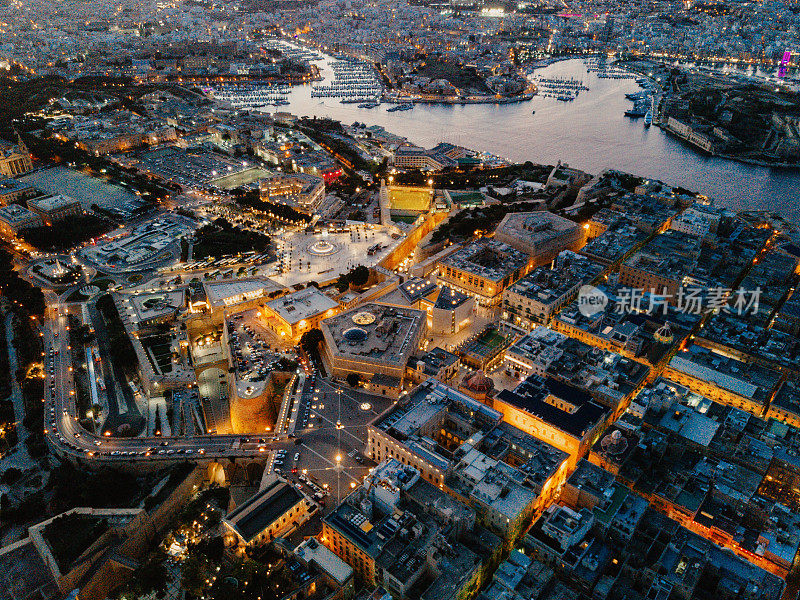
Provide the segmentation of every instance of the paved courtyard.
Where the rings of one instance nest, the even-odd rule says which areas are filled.
[[[277,239],[279,262],[283,264],[282,272],[269,275],[272,279],[284,285],[288,286],[313,280],[321,282],[337,278],[340,274],[360,265],[370,266],[379,263],[402,239],[394,239],[391,233],[397,231],[392,227],[358,225],[352,227],[349,232],[337,233],[318,233],[290,232]],[[370,249],[381,247],[370,254]]]

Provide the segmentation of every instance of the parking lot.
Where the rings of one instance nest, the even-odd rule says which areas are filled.
[[[240,380],[249,381],[263,381],[271,371],[278,369],[278,365],[281,355],[271,351],[271,347],[263,334],[255,329],[245,320],[243,314],[238,314],[228,320],[228,329],[231,354]]]
[[[374,396],[346,387],[342,388],[323,379],[317,375],[312,375],[308,380],[298,409],[295,433],[296,438],[277,445],[268,466],[300,487],[303,491],[324,504],[322,513],[326,514],[357,486],[375,464],[363,455],[367,436],[367,424],[392,404],[392,400]]]

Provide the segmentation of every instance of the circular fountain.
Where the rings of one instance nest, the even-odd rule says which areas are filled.
[[[334,254],[339,251],[339,247],[336,245],[324,239],[315,242],[309,245],[306,250],[308,253],[317,256],[328,256]]]

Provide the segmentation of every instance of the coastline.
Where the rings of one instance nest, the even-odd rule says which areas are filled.
[[[406,104],[410,103],[419,104],[445,104],[454,105],[477,104],[511,104],[530,100],[536,95],[536,91],[527,91],[517,96],[498,98],[494,96],[488,96],[467,98],[439,97],[399,98],[383,98],[382,102],[390,104]]]
[[[691,149],[701,156],[719,158],[756,166],[786,170],[800,170],[800,163],[773,162],[771,161],[729,154],[707,152],[702,148],[692,143],[679,134],[671,130],[661,122],[655,125],[666,134],[679,141],[686,147]]]

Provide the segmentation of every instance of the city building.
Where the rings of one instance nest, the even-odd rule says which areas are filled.
[[[532,375],[552,378],[590,393],[596,401],[610,408],[615,416],[621,414],[647,378],[650,370],[647,366],[614,353],[591,346],[540,325],[506,350],[504,362],[506,373],[522,381]]]
[[[312,567],[321,572],[329,584],[335,589],[339,590],[334,600],[342,599],[346,600],[353,597],[355,593],[355,581],[354,570],[349,565],[316,539],[312,537],[300,543],[294,550],[294,555],[307,567]]]
[[[27,208],[38,214],[45,225],[51,225],[70,216],[82,214],[82,210],[80,202],[73,198],[59,194],[55,195],[33,198],[27,201]]]
[[[145,331],[156,328],[161,325],[172,322],[186,307],[185,291],[181,289],[170,291],[126,295],[122,313],[126,321],[130,323],[133,329],[140,331]]]
[[[42,195],[42,192],[31,185],[16,179],[0,179],[0,205],[4,206],[9,204],[21,202],[26,199]]]
[[[413,355],[408,361],[407,376],[410,381],[417,384],[421,383],[429,377],[433,377],[444,383],[449,384],[458,373],[460,365],[459,357],[437,346],[418,357]]]
[[[647,500],[630,491],[627,487],[617,482],[613,474],[582,458],[575,470],[568,478],[563,487],[558,501],[576,512],[586,509],[592,512],[596,524],[603,533],[622,543],[626,543],[630,540],[645,514],[648,507]]]
[[[426,149],[406,143],[396,148],[392,158],[394,166],[399,169],[418,169],[424,171],[439,171],[447,167],[470,166],[480,164],[480,160],[471,150],[443,142],[430,149]]]
[[[581,255],[568,251],[560,252],[556,259],[553,268],[539,267],[504,291],[501,316],[504,323],[523,331],[529,331],[537,325],[546,325],[560,310],[574,299],[582,285],[590,283],[603,272],[604,267]]]
[[[277,538],[287,536],[306,521],[317,508],[317,505],[293,485],[279,478],[273,476],[271,481],[257,493],[241,504],[223,519],[226,536],[226,544],[242,553],[249,547],[268,543]]]
[[[621,215],[617,218],[612,219],[610,223],[599,226],[591,226],[594,221],[590,221],[590,229],[599,233],[581,249],[580,253],[588,257],[594,261],[608,267],[615,267],[637,249],[648,238],[648,234],[636,225],[628,215]],[[599,218],[599,213],[592,218]]]
[[[324,338],[323,356],[331,373],[338,377],[344,377],[353,372],[369,382],[375,375],[391,378],[391,382],[384,381],[383,387],[392,389],[399,394],[409,358],[418,351],[425,334],[427,323],[425,312],[416,309],[377,303],[368,303],[343,313],[322,320],[320,325]]]
[[[221,312],[226,309],[235,307],[239,311],[259,306],[272,295],[282,292],[284,287],[267,278],[261,277],[226,279],[214,281],[204,281],[203,286],[208,306],[212,312]]]
[[[484,568],[495,554],[499,539],[476,526],[475,512],[424,480],[414,468],[391,459],[380,463],[359,487],[322,520],[321,542],[354,569],[359,582],[368,587],[380,585],[396,600],[417,597],[427,600],[469,600],[483,584]]]
[[[475,297],[481,306],[495,306],[499,304],[504,290],[530,271],[535,263],[524,253],[496,240],[482,239],[471,243],[440,260],[437,269],[437,276],[440,284],[450,286],[456,290]]]
[[[568,250],[578,251],[585,243],[585,230],[580,224],[546,211],[510,213],[505,216],[495,230],[494,239],[523,252],[528,255],[536,265],[542,265],[552,261],[561,251]]]
[[[430,307],[428,327],[431,333],[439,335],[448,335],[457,333],[470,324],[475,302],[474,297],[445,286],[441,288],[434,304]]]
[[[410,393],[407,401],[380,416],[368,426],[367,455],[377,461],[393,458],[412,466],[430,483],[445,490],[475,509],[480,523],[505,540],[514,541],[523,533],[531,518],[546,506],[558,492],[566,474],[568,458],[566,453],[503,421],[501,413],[431,378]]]
[[[8,178],[16,177],[29,171],[33,168],[32,163],[31,156],[24,144],[20,141],[17,145],[8,144],[4,142],[0,142],[0,176]]]
[[[702,315],[681,311],[665,303],[664,297],[645,291],[637,298],[638,310],[627,310],[625,306],[628,297],[628,289],[623,286],[603,283],[596,286],[608,299],[606,305],[593,314],[584,314],[578,300],[571,302],[549,323],[551,328],[599,349],[610,351],[649,365],[656,365],[683,343]]]
[[[637,290],[651,290],[656,294],[664,294],[669,303],[676,304],[679,297],[678,292],[689,274],[693,271],[699,255],[701,246],[701,238],[674,230],[670,230],[655,237],[640,250],[623,262],[620,267],[620,284]]]
[[[381,302],[403,306],[408,306],[426,311],[428,330],[435,334],[446,335],[457,333],[471,324],[475,303],[475,298],[447,286],[440,286],[430,280],[412,277],[387,294],[379,298]]]
[[[505,421],[525,432],[556,447],[569,455],[571,465],[575,465],[578,459],[585,457],[607,424],[612,411],[594,401],[589,393],[576,387],[550,378],[544,379],[537,376],[532,376],[512,390],[503,390],[492,399],[492,407],[501,413]]]
[[[720,403],[736,407],[757,416],[764,416],[768,406],[770,398],[776,390],[781,378],[780,372],[754,364],[746,364],[702,347],[692,345],[673,357],[664,371],[663,377],[685,386],[703,396]]]
[[[329,297],[314,286],[309,286],[304,289],[271,300],[264,305],[262,310],[263,320],[266,326],[281,336],[297,341],[303,333],[318,326],[322,319],[333,316],[339,309],[338,302]]]
[[[612,558],[612,552],[610,546],[598,536],[594,535],[595,518],[591,511],[585,508],[577,511],[560,504],[553,504],[542,514],[532,527],[528,536],[535,558],[552,565],[582,591],[589,591],[594,587]]]
[[[284,204],[308,214],[312,215],[325,198],[325,182],[323,178],[312,175],[300,173],[283,173],[277,172],[271,174],[259,182],[260,196],[263,201]]]
[[[0,207],[0,232],[7,237],[15,237],[21,230],[29,228],[38,227],[43,225],[40,215],[17,204],[11,204],[6,206]]]

